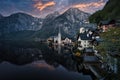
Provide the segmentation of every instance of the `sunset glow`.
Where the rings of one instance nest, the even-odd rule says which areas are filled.
[[[34,6],[36,8],[40,10],[41,11],[46,8],[49,7],[56,5],[55,4],[55,2],[53,1],[49,2],[48,2],[44,4],[41,2],[36,3]]]
[[[103,0],[96,2],[84,3],[76,4],[71,7],[76,8],[78,8],[83,11],[87,12],[91,11],[92,12],[96,9],[103,7],[105,4],[103,1]]]
[[[0,13],[6,16],[7,15],[9,15],[13,13],[19,12],[23,12],[31,14],[37,17],[44,17],[49,14],[54,12],[57,11],[60,13],[62,13],[69,9],[70,8],[77,8],[81,10],[82,11],[89,13],[91,13],[91,14],[97,11],[102,9],[108,0],[6,0],[8,1],[4,0],[0,0]]]

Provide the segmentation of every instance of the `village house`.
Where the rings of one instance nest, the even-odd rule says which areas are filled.
[[[84,51],[85,55],[92,56],[94,55],[94,51],[93,47],[88,47],[90,48],[85,48]]]
[[[78,41],[78,48],[81,50],[85,49],[83,48],[91,47],[91,44],[90,44],[92,40],[92,38],[89,34],[85,33],[81,34],[79,34]]]
[[[83,59],[84,63],[87,64],[96,65],[100,65],[97,63],[100,63],[99,58],[96,57],[98,56],[84,56]]]
[[[79,33],[77,37],[78,45],[78,49],[81,50],[85,49],[86,48],[97,46],[101,40],[98,32],[96,29],[88,28],[82,28],[84,27],[80,28],[80,29]]]
[[[115,27],[115,20],[108,20],[106,21],[100,21],[100,24],[99,22],[98,27],[101,31],[102,32],[104,32],[109,31],[107,30],[113,27]]]
[[[77,38],[78,44],[78,48],[79,50],[83,50],[85,48],[91,47],[91,44],[92,38],[91,34],[87,33],[85,29],[86,28],[80,28],[80,33],[79,33]]]
[[[65,44],[71,44],[72,42],[72,40],[66,37],[63,41],[62,39],[62,43]]]

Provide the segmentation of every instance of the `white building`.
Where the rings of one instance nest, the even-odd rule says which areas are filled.
[[[71,44],[72,42],[72,40],[68,38],[65,38],[65,40],[63,40],[63,43],[67,44]]]
[[[78,42],[78,48],[79,50],[83,50],[85,48],[91,47],[90,41],[91,42],[92,41],[92,37],[91,34],[87,33],[85,29],[84,28],[80,28],[80,32],[77,38]]]
[[[58,36],[54,37],[54,43],[61,44],[62,43],[61,40],[61,36],[60,27],[59,29]]]
[[[59,31],[58,36],[58,44],[61,44],[61,33]]]

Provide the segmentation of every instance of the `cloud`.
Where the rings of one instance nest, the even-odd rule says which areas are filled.
[[[77,8],[85,12],[93,14],[91,13],[93,13],[98,10],[102,9],[104,6],[107,0],[88,0],[90,1],[82,0],[73,0],[75,1],[71,0],[32,0],[35,2],[34,7],[36,11],[38,14],[39,15],[43,17],[43,14],[45,16],[50,13],[52,13],[56,11],[58,11],[61,15],[63,13],[70,8]]]
[[[61,13],[62,13],[67,10],[67,9],[72,7],[74,8],[78,8],[83,11],[90,13],[92,13],[103,8],[105,4],[108,0],[0,0],[0,13],[2,13],[4,15],[9,15],[13,13],[20,12],[22,12],[29,13],[38,17],[40,16],[40,17],[44,15],[45,16],[50,13],[52,13],[56,11],[60,12]]]
[[[44,3],[41,1],[36,0],[37,2],[38,3],[34,4],[34,7],[41,11],[48,7],[51,7],[55,5],[56,3],[53,1],[51,1]]]
[[[106,3],[102,0],[101,0],[97,2],[84,3],[74,4],[71,6],[74,8],[78,8],[83,11],[87,12],[92,13],[100,9],[102,9],[105,4]]]

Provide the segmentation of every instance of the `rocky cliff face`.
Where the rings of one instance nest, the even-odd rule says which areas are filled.
[[[76,35],[76,31],[78,31],[79,27],[84,25],[86,20],[88,20],[89,15],[90,16],[89,14],[79,10],[80,9],[75,8],[71,8],[69,9],[64,13],[60,15],[58,15],[54,17],[52,17],[54,15],[52,15],[51,14],[51,18],[49,18],[45,19],[49,21],[44,22],[44,23],[41,29],[38,33],[37,35],[39,35],[42,37],[44,38],[45,37],[53,36],[57,35],[59,27],[60,27],[62,34],[62,35],[67,37],[72,36],[72,37]],[[40,35],[40,34],[44,33],[45,34],[44,35]],[[43,32],[45,32],[47,33],[45,33]]]
[[[55,13],[48,14],[43,21],[43,25],[46,25],[53,21],[56,17],[60,15],[59,12],[53,12]]]
[[[35,18],[30,15],[23,13],[15,13],[17,14],[13,14],[7,17],[2,18],[0,21],[0,27],[3,31],[5,33],[9,33],[18,31],[31,30],[35,31],[40,29],[42,26],[42,19]]]
[[[5,35],[11,33],[9,34],[17,32],[18,33],[19,31],[19,37],[21,33],[20,32],[24,31],[24,33],[31,31],[35,31],[34,32],[30,32],[29,36],[44,38],[47,38],[51,36],[56,36],[58,33],[59,26],[63,37],[73,37],[77,34],[76,33],[79,29],[79,28],[84,26],[85,25],[85,21],[89,19],[87,18],[91,15],[80,10],[76,8],[71,8],[69,9],[65,12],[62,14],[60,14],[57,12],[52,13],[46,16],[45,19],[37,18],[33,17],[30,15],[23,13],[19,13],[13,14],[7,17],[1,18],[0,21],[0,31],[1,31],[0,35]],[[27,35],[26,36],[27,38]]]

